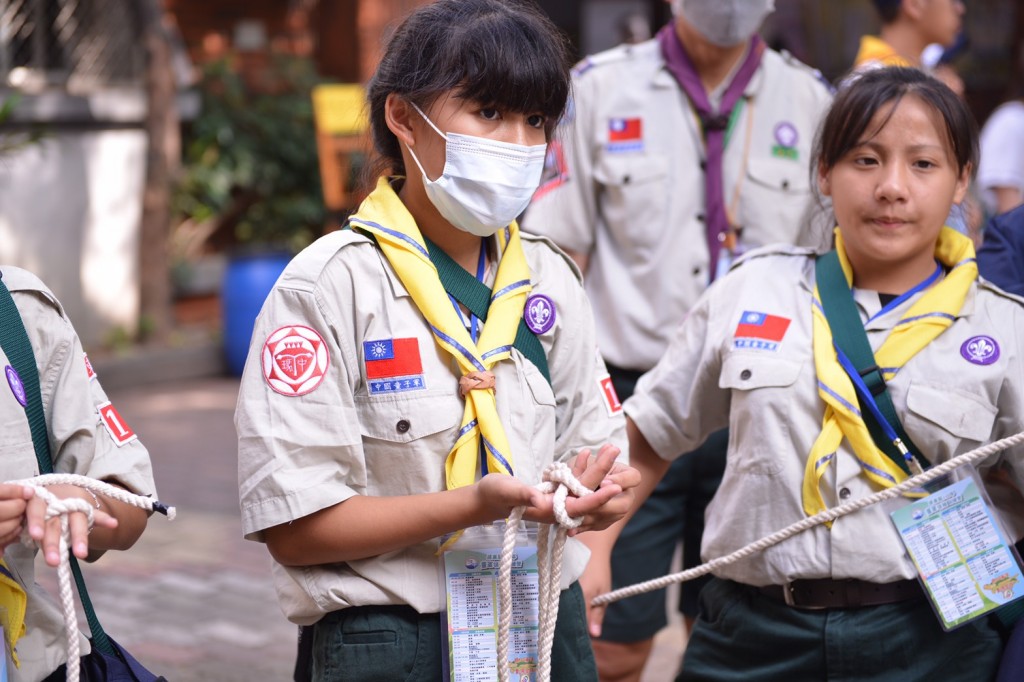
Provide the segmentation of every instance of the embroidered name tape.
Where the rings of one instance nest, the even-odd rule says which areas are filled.
[[[363,341],[364,362],[368,392],[372,395],[401,392],[413,390],[422,390],[426,388],[423,372],[418,339],[414,337]]]
[[[755,311],[744,311],[734,333],[733,347],[739,349],[749,349],[777,351],[779,344],[783,339],[790,323],[791,319]]]
[[[289,325],[275,330],[266,340],[261,355],[262,368],[265,379],[270,387],[279,394],[291,397],[295,397],[307,394],[316,389],[324,380],[329,364],[329,354],[323,337],[316,331],[303,325]]]

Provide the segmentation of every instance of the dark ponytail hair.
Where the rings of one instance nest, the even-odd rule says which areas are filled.
[[[375,151],[381,158],[373,170],[383,171],[385,166],[394,173],[403,174],[405,170],[398,140],[387,127],[384,113],[387,96],[394,93],[426,109],[438,95],[450,90],[462,98],[524,114],[540,113],[546,117],[546,132],[549,139],[566,103],[569,91],[568,54],[565,40],[548,18],[532,5],[518,0],[439,0],[416,10],[406,18],[391,37],[375,74],[369,83],[367,93],[370,123]]]

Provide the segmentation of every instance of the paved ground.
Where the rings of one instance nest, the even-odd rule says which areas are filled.
[[[177,521],[154,515],[141,541],[128,553],[109,552],[98,564],[85,566],[86,578],[98,612],[107,630],[142,662],[173,682],[273,682],[290,680],[294,656],[295,627],[282,616],[274,597],[269,574],[269,558],[262,545],[241,540],[236,481],[236,446],[232,417],[239,382],[229,378],[203,378],[111,390],[111,400],[151,450],[160,499],[178,508]],[[676,622],[659,636],[644,682],[662,682],[673,678],[682,648],[681,628]],[[51,576],[44,573],[40,581],[51,586]]]

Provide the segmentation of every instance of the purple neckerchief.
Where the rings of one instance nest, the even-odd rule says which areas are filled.
[[[722,239],[729,227],[725,204],[723,181],[724,138],[733,109],[760,65],[765,45],[757,34],[752,37],[747,56],[725,91],[718,112],[713,111],[706,92],[693,64],[677,35],[674,22],[670,22],[658,32],[657,36],[667,67],[691,102],[699,117],[703,128],[706,152],[705,167],[705,214],[707,237],[710,258],[709,269],[709,282],[715,279]]]

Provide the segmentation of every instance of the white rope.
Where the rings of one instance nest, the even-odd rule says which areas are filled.
[[[36,496],[47,502],[46,521],[60,516],[61,530],[59,541],[58,589],[67,637],[67,650],[66,679],[70,682],[78,682],[80,675],[80,654],[78,625],[71,585],[72,574],[69,556],[70,534],[69,515],[74,512],[86,514],[89,530],[93,528],[95,507],[81,498],[59,498],[44,487],[51,485],[74,485],[92,492],[151,512],[156,511],[164,514],[172,521],[177,513],[174,507],[169,507],[152,498],[134,494],[124,489],[95,479],[73,474],[44,474],[33,478],[11,481],[7,483],[32,488]],[[27,547],[39,544],[30,537],[27,526],[22,531],[21,540]]]
[[[563,552],[568,529],[580,527],[583,519],[568,516],[564,506],[569,493],[579,498],[592,493],[574,477],[570,468],[565,463],[554,462],[545,469],[542,482],[536,486],[543,493],[554,493],[554,512],[557,524],[540,524],[537,551],[538,573],[538,651],[537,682],[549,682],[551,673],[551,654],[559,603]],[[499,565],[498,600],[498,623],[497,662],[499,682],[509,682],[508,655],[512,620],[511,605],[512,583],[512,564],[517,535],[526,507],[516,507],[507,519]]]
[[[688,581],[712,572],[717,568],[728,565],[768,548],[812,527],[823,524],[884,500],[895,498],[945,475],[957,468],[986,458],[1000,451],[1024,442],[1024,431],[953,458],[917,475],[911,477],[897,485],[874,494],[827,510],[797,522],[777,532],[747,545],[732,553],[687,570],[625,587],[598,596],[592,600],[591,606],[600,606],[665,587],[674,583]]]

